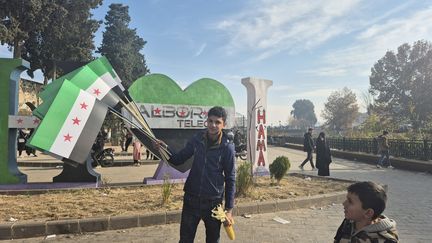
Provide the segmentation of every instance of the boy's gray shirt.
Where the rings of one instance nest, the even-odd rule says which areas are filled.
[[[355,221],[345,219],[339,228],[335,237],[335,243],[375,243],[373,242],[380,243],[398,242],[398,234],[396,228],[396,222],[383,215],[381,215],[378,222],[364,227],[356,232],[355,229]]]
[[[393,228],[396,228],[396,222],[393,220],[383,215],[378,219],[380,219],[378,222],[364,227],[358,231],[364,231],[370,233],[374,232],[378,232],[390,230]],[[356,232],[354,235],[357,233],[358,232]]]

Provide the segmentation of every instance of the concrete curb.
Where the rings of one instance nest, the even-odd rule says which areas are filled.
[[[0,240],[6,240],[45,236],[56,234],[80,234],[86,232],[93,232],[124,229],[138,227],[176,223],[180,223],[181,215],[181,210],[171,211],[152,213],[141,215],[119,216],[109,216],[80,219],[74,219],[40,222],[28,222],[4,223],[0,224]],[[340,203],[345,199],[346,191],[343,191],[300,198],[239,204],[232,213],[236,216],[240,216],[244,214],[258,214],[312,207],[313,206],[318,207],[328,205],[334,203]]]
[[[19,161],[21,162],[17,162],[18,166],[21,167],[34,167],[53,168],[58,166],[62,166],[65,164],[62,162],[33,162]],[[129,166],[134,165],[134,164],[133,160],[115,160],[114,163],[113,167]],[[152,161],[142,161],[141,160],[140,165],[147,165],[152,164],[152,165],[160,163],[159,162],[159,160],[154,160]]]

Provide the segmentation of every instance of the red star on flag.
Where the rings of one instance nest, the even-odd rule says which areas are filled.
[[[155,114],[160,114],[161,110],[158,108],[157,108],[154,110]]]
[[[39,124],[40,120],[38,119],[34,119],[33,122],[33,124]]]
[[[71,120],[73,120],[73,125],[76,125],[74,124],[81,125],[79,123],[82,121],[80,120],[76,117],[75,118]]]
[[[23,121],[20,117],[17,121],[18,124],[22,124],[23,122]]]
[[[180,112],[179,113],[181,117],[184,117],[186,112],[183,110]]]
[[[85,104],[85,102],[84,102],[80,104],[81,108],[81,109],[85,109],[86,110],[88,106],[89,105]]]
[[[203,116],[207,116],[208,111],[207,113],[207,111],[202,111],[201,114]]]
[[[99,96],[100,92],[101,93],[99,89],[95,89],[93,90],[93,94],[95,94],[97,96]]]
[[[69,133],[66,135],[64,135],[64,141],[68,141],[71,142],[72,135],[71,137],[69,134]]]

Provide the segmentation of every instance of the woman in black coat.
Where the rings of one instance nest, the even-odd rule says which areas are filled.
[[[25,132],[21,129],[18,129],[17,145],[17,149],[19,153],[18,156],[21,157],[22,155],[22,151],[25,150],[25,144],[27,140],[27,136]]]
[[[329,166],[332,161],[331,156],[330,150],[325,137],[325,133],[321,132],[318,137],[316,141],[316,166],[318,169],[318,175],[321,176],[328,176],[330,175],[329,170]]]

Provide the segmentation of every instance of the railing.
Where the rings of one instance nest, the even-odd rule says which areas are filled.
[[[390,155],[397,157],[420,160],[431,160],[432,152],[432,141],[426,140],[405,140],[389,139],[388,141],[390,148]],[[327,138],[327,141],[331,149],[343,150],[344,151],[359,152],[377,154],[378,150],[378,143],[376,138]],[[283,146],[286,143],[303,144],[303,137],[290,137],[284,136],[282,137],[273,137],[272,140],[274,144]]]

